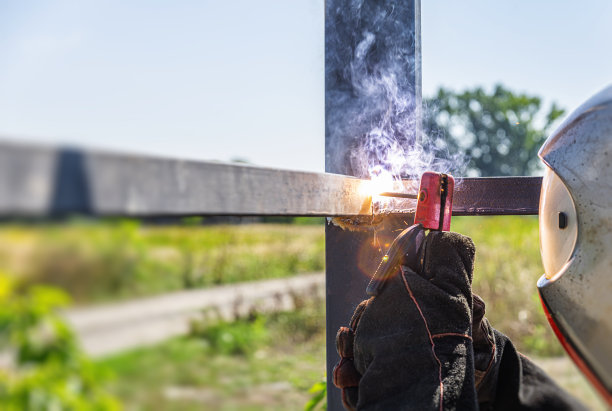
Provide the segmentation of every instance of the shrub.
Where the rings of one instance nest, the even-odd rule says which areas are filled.
[[[245,319],[239,319],[232,322],[221,320],[209,326],[194,325],[192,329],[192,335],[195,335],[203,339],[211,351],[210,353],[232,355],[243,355],[247,356],[252,354],[269,340],[269,334],[265,324],[265,317],[255,314]]]
[[[74,336],[69,328],[56,313],[56,309],[67,304],[68,298],[66,294],[53,288],[37,286],[18,292],[14,284],[6,275],[0,274],[0,348],[4,354],[9,356],[12,363],[0,370],[0,405],[3,410],[79,410],[83,409],[104,410],[118,409],[118,403],[100,387],[105,376],[103,372],[91,363],[79,349]]]

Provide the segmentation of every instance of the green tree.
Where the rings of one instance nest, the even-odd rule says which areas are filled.
[[[435,97],[427,101],[430,115],[424,122],[425,129],[434,134],[438,134],[445,139],[450,151],[465,153],[470,160],[467,171],[469,175],[485,176],[530,175],[537,171],[540,166],[537,153],[556,119],[563,115],[564,111],[554,103],[545,113],[540,98],[522,93],[516,93],[499,84],[490,93],[480,87],[457,93],[441,87]]]

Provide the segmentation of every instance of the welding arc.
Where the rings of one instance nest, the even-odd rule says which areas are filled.
[[[377,194],[380,196],[391,197],[404,198],[411,199],[415,199],[419,198],[417,194],[404,193],[394,192],[384,192]]]

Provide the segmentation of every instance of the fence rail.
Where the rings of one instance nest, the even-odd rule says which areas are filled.
[[[0,142],[0,217],[41,217],[75,213],[100,216],[132,216],[136,217],[206,215],[253,215],[352,216],[370,213],[371,200],[360,190],[360,179],[331,174],[302,172],[222,163],[190,161],[67,148],[59,148]]]
[[[266,216],[363,216],[372,214],[372,199],[363,188],[363,180],[335,174],[292,171],[240,165],[149,157],[70,148],[58,148],[0,142],[0,217],[46,217],[69,214],[80,214],[98,216],[128,216],[137,217],[207,215]],[[541,179],[537,177],[464,178],[458,181],[454,199],[454,215],[537,214]],[[385,211],[390,214],[409,213],[414,209],[414,200],[402,200],[399,207]],[[412,188],[412,181],[405,184]]]

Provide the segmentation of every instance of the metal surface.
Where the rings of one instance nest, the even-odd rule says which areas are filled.
[[[72,149],[60,149],[0,142],[0,217],[40,217],[69,214],[137,216],[236,215],[263,215],[346,216],[367,215],[371,213],[371,200],[361,187],[361,181],[354,178],[330,174],[301,172],[228,164],[177,160]]]
[[[474,178],[461,178],[457,177],[455,183],[452,214],[456,216],[477,215],[537,215],[538,211],[542,177],[496,177]],[[404,193],[386,192],[379,196],[394,197],[408,200],[399,200],[389,206],[383,205],[379,207],[385,214],[396,214],[413,212],[416,206],[416,201],[411,201],[417,195]],[[414,187],[414,181],[405,181],[406,192]]]
[[[343,217],[372,215],[371,199],[363,189],[361,180],[334,174],[298,172],[220,163],[185,161],[71,149],[60,149],[0,142],[0,217],[43,217],[68,214],[136,216],[239,215],[287,215]],[[541,177],[510,177],[506,178],[466,178],[457,181],[452,215],[537,214]],[[407,193],[380,193],[402,198],[402,206],[384,210],[386,214],[410,214],[415,206],[415,195]],[[407,181],[407,191],[411,183]]]
[[[587,366],[586,374],[598,382],[596,386],[612,406],[612,346],[609,342],[612,331],[612,300],[610,296],[612,285],[612,185],[610,178],[612,171],[612,85],[594,96],[573,112],[567,118],[543,145],[539,155],[550,170],[547,174],[542,195],[540,222],[540,240],[548,240],[541,248],[546,273],[538,284],[540,293],[563,336]],[[569,219],[575,218],[570,226],[562,229],[558,225],[558,212],[564,212]],[[558,260],[555,264],[549,264],[551,259]]]
[[[456,178],[453,205],[453,215],[538,215],[538,209],[542,177],[492,177],[488,178]]]
[[[368,87],[370,79],[355,80],[354,75],[359,77],[366,73],[375,73],[386,64],[392,64],[394,71],[390,74],[397,82],[395,91],[401,93],[410,104],[404,110],[411,112],[414,135],[418,135],[420,98],[420,0],[407,0],[400,2],[389,0],[326,0],[325,5],[325,124],[326,139],[325,150],[327,172],[355,175],[361,171],[352,164],[349,154],[362,141],[372,125],[380,123],[388,107],[378,101],[369,101],[369,94],[362,89]],[[342,410],[341,393],[332,383],[333,366],[339,359],[335,345],[335,336],[339,327],[347,324],[356,305],[367,296],[365,292],[371,273],[375,270],[383,254],[379,246],[391,241],[397,234],[396,230],[412,224],[413,214],[400,217],[387,216],[378,228],[376,237],[370,232],[349,231],[329,223],[326,228],[326,324],[328,395],[328,411]],[[363,50],[368,43],[372,49],[366,55]],[[360,56],[364,58],[353,65],[354,59]]]
[[[379,196],[388,197],[402,198],[409,199],[417,199],[419,195],[415,194],[408,193],[392,192],[383,192],[378,194]]]

